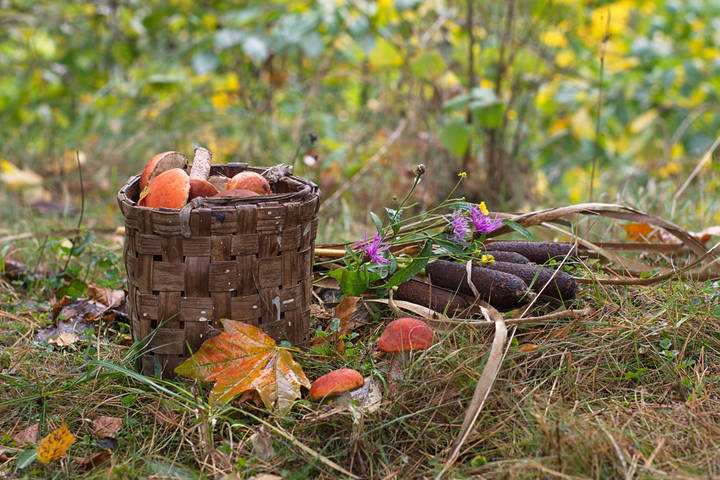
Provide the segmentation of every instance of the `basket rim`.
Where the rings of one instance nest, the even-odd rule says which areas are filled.
[[[202,198],[202,202],[193,206],[197,207],[214,208],[231,207],[237,205],[250,205],[274,202],[282,202],[305,199],[309,196],[318,195],[318,186],[310,180],[294,175],[288,175],[284,178],[300,185],[300,189],[294,192],[278,194],[269,194],[250,197],[219,197],[215,200],[208,202],[209,198]],[[180,214],[185,209],[154,208],[138,205],[136,201],[130,198],[129,191],[139,180],[142,174],[136,174],[128,179],[118,192],[117,199],[119,205],[142,211],[161,211],[165,213],[175,213]],[[224,171],[230,168],[239,168],[243,171],[255,171],[259,173],[266,171],[270,167],[256,166],[250,166],[246,163],[229,163],[212,165],[211,174]]]

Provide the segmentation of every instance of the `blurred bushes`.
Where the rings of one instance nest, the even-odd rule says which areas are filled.
[[[314,132],[321,140],[297,167],[300,173],[320,183],[326,194],[349,180],[357,183],[337,203],[325,207],[365,223],[367,209],[387,202],[409,184],[408,167],[423,161],[431,172],[417,198],[429,202],[447,192],[459,171],[468,170],[467,196],[492,200],[497,207],[532,207],[544,202],[588,200],[593,158],[596,164],[595,199],[615,200],[616,194],[632,202],[666,182],[682,181],[720,131],[717,112],[720,75],[720,4],[711,0],[586,2],[515,0],[488,2],[427,0],[333,1],[201,2],[183,0],[67,2],[58,1],[0,0],[0,158],[37,171],[67,172],[68,150],[82,149],[95,173],[112,173],[114,189],[158,150],[175,149],[189,152],[195,142],[210,147],[219,162],[244,161],[263,165],[290,161],[303,133]],[[365,177],[352,179],[404,118],[409,122],[399,139]],[[697,208],[709,212],[717,209],[712,198]],[[703,179],[717,187],[717,171]],[[355,229],[348,220],[339,230]]]

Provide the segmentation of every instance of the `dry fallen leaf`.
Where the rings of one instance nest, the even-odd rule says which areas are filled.
[[[111,453],[106,451],[101,451],[91,456],[85,457],[76,457],[74,460],[80,472],[87,472],[100,465],[110,460],[111,456]]]
[[[275,456],[275,451],[272,445],[272,438],[265,425],[261,425],[257,432],[256,432],[250,436],[250,440],[253,446],[253,454],[262,461],[267,461]]]
[[[56,319],[59,315],[63,308],[71,304],[72,302],[71,298],[67,296],[64,296],[52,306],[52,320]]]
[[[518,350],[518,351],[523,352],[532,352],[537,350],[540,348],[539,345],[532,343],[527,343],[519,345]]]
[[[259,394],[256,390],[247,390],[237,397],[236,402],[241,403],[249,403],[253,404],[258,407],[263,405],[263,402]]]
[[[115,308],[121,305],[125,299],[125,292],[122,290],[113,290],[115,289],[97,287],[92,285],[88,285],[87,291],[89,299],[105,309]]]
[[[119,432],[122,426],[122,420],[121,418],[106,416],[101,416],[92,421],[93,432],[98,438],[113,437]]]
[[[25,429],[18,432],[13,436],[12,440],[18,444],[23,445],[26,443],[37,443],[38,437],[39,428],[39,424],[36,423],[29,426]]]
[[[335,307],[334,318],[338,318],[339,322],[335,328],[332,321],[326,330],[327,336],[317,336],[311,340],[311,346],[316,347],[329,343],[336,343],[340,336],[349,334],[362,323],[352,321],[351,317],[358,309],[357,305],[361,297],[345,296],[339,304]],[[339,341],[337,345],[339,351],[342,353],[344,349]]]
[[[284,412],[289,409],[295,399],[300,397],[300,386],[310,387],[310,383],[299,365],[288,350],[277,346],[274,340],[257,327],[236,321],[223,320],[224,332],[205,341],[197,352],[189,359],[175,369],[176,373],[192,378],[215,383],[209,397],[209,403],[226,403],[247,390],[256,390],[266,407]]]
[[[366,377],[363,386],[354,390],[349,392],[350,399],[355,402],[359,408],[369,413],[374,413],[380,408],[382,401],[382,393],[383,387],[380,381],[372,377]]]
[[[37,450],[37,460],[43,463],[49,463],[58,459],[63,456],[75,440],[75,436],[70,432],[64,420],[59,428],[45,437],[39,442]]]
[[[76,333],[65,332],[61,332],[55,337],[48,340],[48,343],[52,344],[56,344],[57,346],[62,347],[68,346],[74,344],[79,338]]]

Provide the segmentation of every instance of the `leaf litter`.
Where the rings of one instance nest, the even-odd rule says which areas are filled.
[[[126,296],[124,291],[98,287],[88,285],[88,297],[78,299],[74,301],[68,296],[64,296],[53,305],[51,312],[55,325],[38,331],[35,337],[35,341],[53,343],[60,347],[72,345],[78,341],[87,339],[87,330],[95,330],[97,322],[113,323],[119,315],[124,315]]]

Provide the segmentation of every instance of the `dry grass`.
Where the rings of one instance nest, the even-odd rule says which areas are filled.
[[[281,418],[246,403],[213,408],[206,404],[207,387],[182,380],[160,382],[133,372],[126,325],[109,325],[90,341],[63,349],[33,342],[34,331],[49,324],[50,278],[28,284],[4,283],[0,289],[0,453],[0,478],[221,478],[233,472],[242,479],[267,471],[288,478],[344,478],[328,462],[332,462],[362,478],[432,478],[440,471],[458,431],[492,341],[492,330],[461,324],[443,332],[434,348],[410,358],[404,379],[393,398],[385,398],[381,410],[373,415],[300,400],[289,415]],[[543,325],[510,327],[513,339],[492,392],[449,478],[711,478],[720,474],[720,370],[720,313],[717,283],[672,280],[652,287],[584,286],[573,307],[591,307],[593,314],[580,320],[555,320]],[[375,353],[373,344],[390,312],[381,309],[355,339],[344,341],[348,357],[307,352],[297,356],[310,378],[347,365],[383,380],[389,363]],[[78,438],[65,460],[46,466],[36,462],[17,469],[18,456],[29,448],[12,442],[12,432],[38,422],[43,436],[64,418]],[[100,451],[89,422],[101,414],[124,419],[110,463],[82,473],[72,459]],[[250,438],[264,422],[272,437],[276,455],[267,460],[258,459]],[[85,279],[102,278],[97,261],[89,267],[87,253],[76,262],[86,266]],[[40,265],[63,264],[63,253],[46,254]],[[533,313],[546,313],[549,307],[541,304]]]

